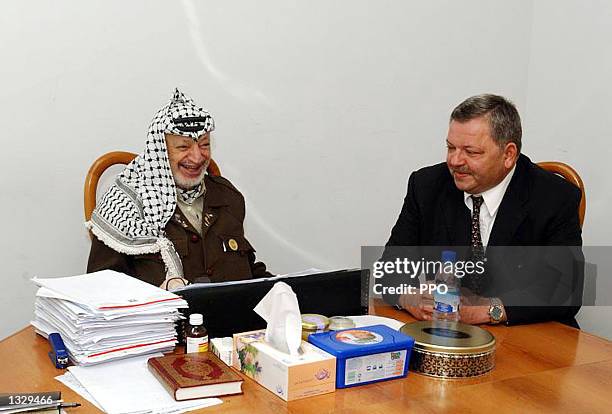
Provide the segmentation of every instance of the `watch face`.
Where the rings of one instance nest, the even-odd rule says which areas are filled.
[[[501,320],[502,316],[502,310],[500,307],[496,306],[495,306],[491,309],[490,314],[491,318],[496,321],[497,321]]]

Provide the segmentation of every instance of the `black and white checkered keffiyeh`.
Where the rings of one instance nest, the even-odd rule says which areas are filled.
[[[165,138],[165,134],[186,136],[196,140],[203,134],[214,130],[214,120],[206,110],[195,105],[192,100],[176,89],[170,102],[157,112],[150,125],[144,153],[135,158],[116,179],[97,205],[90,220],[86,225],[99,240],[118,252],[130,255],[146,254],[160,252],[166,267],[166,279],[183,276],[182,263],[171,242],[165,235],[164,228],[173,215],[177,204],[177,193],[185,202],[190,203],[203,192],[203,183],[193,189],[186,191],[177,190],[170,167]]]

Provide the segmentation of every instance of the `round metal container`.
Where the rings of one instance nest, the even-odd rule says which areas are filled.
[[[354,328],[356,326],[352,319],[347,317],[339,316],[334,316],[329,318],[329,324],[328,329],[331,331]]]
[[[482,375],[492,370],[495,363],[495,339],[493,335],[482,328],[457,322],[441,321],[421,321],[413,323],[406,324],[399,330],[403,333],[413,337],[415,341],[410,361],[410,369],[414,371],[438,378],[464,378]]]
[[[301,314],[302,322],[302,339],[306,341],[308,340],[308,336],[313,333],[325,332],[328,328],[329,323],[329,319],[323,315],[315,314]]]

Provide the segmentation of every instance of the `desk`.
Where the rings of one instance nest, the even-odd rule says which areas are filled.
[[[429,413],[448,412],[465,412],[502,413],[533,412],[594,413],[612,412],[612,342],[554,322],[513,327],[499,326],[486,327],[497,338],[496,367],[492,372],[481,377],[462,380],[439,380],[413,373],[401,380],[394,380],[337,391],[331,394],[312,397],[287,403],[246,377],[243,387],[243,395],[222,398],[225,403],[197,412],[234,413],[295,413],[362,412],[366,413],[425,412]],[[30,326],[0,342],[0,392],[27,392],[61,390],[66,401],[80,401],[84,406],[69,412],[85,414],[99,412],[95,407],[53,378],[64,371],[53,368],[47,356],[49,347],[46,341],[34,333]],[[407,314],[376,302],[370,313],[406,321],[412,320]]]

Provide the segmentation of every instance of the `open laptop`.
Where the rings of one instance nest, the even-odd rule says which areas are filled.
[[[252,310],[277,281],[282,281],[291,286],[297,297],[301,313],[316,313],[328,316],[361,315],[368,313],[369,273],[367,269],[355,269],[319,273],[297,276],[285,276],[218,283],[203,283],[190,285],[174,292],[184,298],[189,303],[189,309],[185,310],[185,314],[198,313],[204,314],[204,324],[211,338],[230,336],[236,333],[265,328],[266,322]]]

